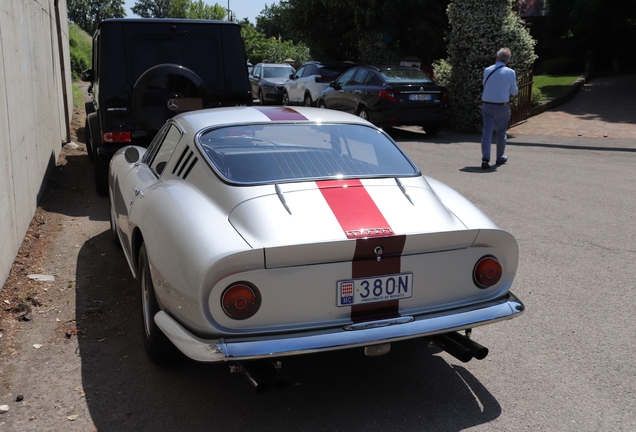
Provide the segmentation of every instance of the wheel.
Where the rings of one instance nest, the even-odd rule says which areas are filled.
[[[441,125],[437,124],[433,124],[429,125],[424,125],[423,128],[426,134],[430,136],[434,136],[438,135],[441,130]]]
[[[262,89],[259,89],[258,98],[259,103],[260,105],[264,105],[266,104],[265,101]]]
[[[108,193],[108,164],[104,162],[100,156],[94,150],[93,160],[94,170],[94,174],[95,186],[97,194],[101,196],[106,196]]]
[[[86,145],[86,148],[88,156],[91,161],[93,160],[93,155],[91,138],[89,125],[88,120],[88,118],[85,122],[84,131],[84,141]]]
[[[283,93],[282,100],[282,104],[285,105],[289,105],[289,96],[287,92],[288,91],[284,91]]]
[[[117,248],[121,249],[122,247],[120,240],[118,236],[117,227],[117,222],[116,215],[114,211],[114,207],[112,201],[112,196],[113,195],[109,194],[109,201],[110,227],[112,236],[112,240],[114,244]]]
[[[318,108],[322,109],[326,109],[327,108],[325,102],[323,100],[319,100],[317,104]]]
[[[154,136],[168,119],[184,112],[210,107],[208,90],[200,77],[190,69],[176,64],[161,64],[150,68],[143,73],[135,83],[132,93],[132,103],[133,113],[136,119],[145,131]]]
[[[161,366],[174,364],[180,361],[183,357],[177,349],[159,328],[154,321],[154,317],[160,310],[156,297],[150,271],[150,266],[146,249],[145,244],[142,244],[139,254],[139,264],[138,268],[141,297],[142,315],[142,324],[144,347],[147,355],[153,362]]]
[[[360,108],[358,112],[358,116],[363,119],[369,121],[369,117],[368,112],[365,108]]]
[[[313,102],[310,94],[308,93],[306,93],[304,99],[304,106],[309,107],[313,106]]]

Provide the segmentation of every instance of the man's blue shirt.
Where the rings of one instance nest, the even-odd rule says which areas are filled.
[[[482,81],[483,84],[492,71],[495,70],[486,83],[483,91],[482,98],[483,101],[498,103],[509,102],[509,97],[518,94],[518,89],[515,71],[505,66],[503,62],[499,62],[485,69]],[[494,69],[499,67],[499,69]]]

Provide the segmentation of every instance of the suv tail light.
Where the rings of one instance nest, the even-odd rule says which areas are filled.
[[[244,282],[239,282],[231,285],[225,290],[221,298],[221,305],[224,312],[232,319],[241,320],[249,318],[255,314],[259,310],[261,302],[259,291],[251,284]]]
[[[318,83],[329,83],[331,80],[329,78],[320,76],[316,76],[315,78],[315,82]]]
[[[475,266],[473,274],[473,280],[477,287],[481,289],[485,289],[493,286],[499,282],[502,276],[502,267],[498,260],[495,257],[487,255],[480,259]]]
[[[391,90],[384,90],[379,92],[379,98],[387,100],[391,102],[397,102],[397,99],[394,92]]]
[[[443,89],[441,96],[441,101],[442,103],[446,103],[449,102],[450,93],[447,89]]]
[[[120,143],[131,142],[131,131],[115,131],[113,132],[102,132],[102,141],[110,143]]]

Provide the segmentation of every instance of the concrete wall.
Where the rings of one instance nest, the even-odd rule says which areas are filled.
[[[66,0],[1,0],[0,5],[0,288],[5,283],[45,186],[49,170],[54,167],[63,143],[69,139],[70,117],[72,110],[72,98]]]

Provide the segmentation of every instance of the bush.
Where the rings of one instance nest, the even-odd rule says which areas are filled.
[[[544,61],[538,66],[535,73],[538,75],[558,75],[572,73],[577,72],[581,70],[580,62],[573,58],[558,58]]]
[[[69,24],[69,44],[70,50],[71,72],[73,81],[77,81],[80,80],[82,72],[92,66],[92,38],[78,26],[74,24]]]

